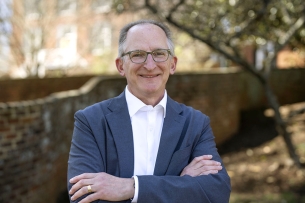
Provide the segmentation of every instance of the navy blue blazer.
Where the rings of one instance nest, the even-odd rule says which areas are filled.
[[[209,119],[208,117],[199,111],[174,101],[168,96],[166,111],[156,163],[154,171],[154,175],[144,175],[138,176],[139,184],[139,190],[138,203],[225,203],[229,202],[230,193],[231,189],[230,184],[230,179],[225,168],[215,174],[192,177],[187,175],[183,176],[179,176],[182,171],[195,157],[209,154],[213,155],[213,159],[222,163],[221,159],[217,151]],[[125,91],[117,97],[100,102],[79,111],[75,113],[75,123],[68,163],[68,180],[77,175],[84,173],[89,173],[104,172],[119,177],[129,178],[133,176],[134,162],[133,137],[131,122],[125,96]],[[68,181],[68,191],[72,186]],[[101,203],[106,201],[99,200],[95,202]],[[123,202],[130,202],[130,200],[122,201]]]

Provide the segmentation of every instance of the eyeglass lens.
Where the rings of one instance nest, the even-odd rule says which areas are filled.
[[[145,62],[149,53],[141,50],[136,50],[138,51],[131,51],[129,55],[132,62],[137,63],[141,63]],[[158,62],[163,62],[167,60],[169,54],[167,50],[156,50],[150,53],[155,61]]]

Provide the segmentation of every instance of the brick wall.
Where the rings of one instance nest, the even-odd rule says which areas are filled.
[[[73,126],[73,114],[77,110],[104,99],[118,95],[125,87],[126,83],[124,78],[115,77],[111,78],[96,77],[91,79],[79,89],[56,93],[40,99],[27,101],[0,103],[0,203],[12,202],[25,203],[55,202],[59,194],[66,189],[66,181],[67,161]],[[228,69],[224,71],[217,71],[204,74],[177,74],[170,77],[167,87],[168,93],[174,100],[185,103],[206,113],[211,119],[211,124],[215,134],[217,143],[223,142],[238,130],[240,109],[261,108],[266,106],[264,97],[259,84],[248,74],[234,70]],[[305,69],[293,70],[276,71],[271,81],[282,102],[294,102],[305,101]],[[286,92],[280,92],[281,88]],[[0,92],[4,90],[1,86]]]
[[[94,78],[85,86],[79,90],[57,93],[42,99],[20,102],[0,103],[0,110],[0,203],[14,202],[25,203],[51,202],[56,202],[56,198],[60,192],[66,190],[66,181],[67,161],[73,126],[73,115],[75,111],[95,102],[120,93],[126,81],[120,79],[104,80],[101,78]]]

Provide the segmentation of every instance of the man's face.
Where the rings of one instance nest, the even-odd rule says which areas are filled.
[[[126,77],[129,91],[141,100],[148,97],[163,97],[164,92],[166,83],[170,74],[174,74],[176,67],[177,58],[170,55],[167,61],[161,62],[155,62],[150,54],[149,53],[145,62],[140,64],[133,63],[130,59],[128,54],[121,58],[117,58],[116,61],[117,68],[120,74]],[[131,28],[128,32],[126,42],[125,41],[124,53],[131,51],[138,50],[142,50],[147,52],[151,52],[157,49],[169,49],[166,36],[163,30],[159,27],[155,25],[151,24],[144,24],[142,25],[137,25]]]

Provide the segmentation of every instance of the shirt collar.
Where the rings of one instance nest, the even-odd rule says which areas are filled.
[[[128,109],[130,117],[131,117],[136,114],[139,110],[145,106],[148,106],[135,96],[128,90],[128,84],[125,89],[125,93]],[[163,107],[163,115],[165,119],[166,114],[166,110],[167,96],[167,92],[166,89],[164,95],[162,99],[155,107],[159,106]]]

